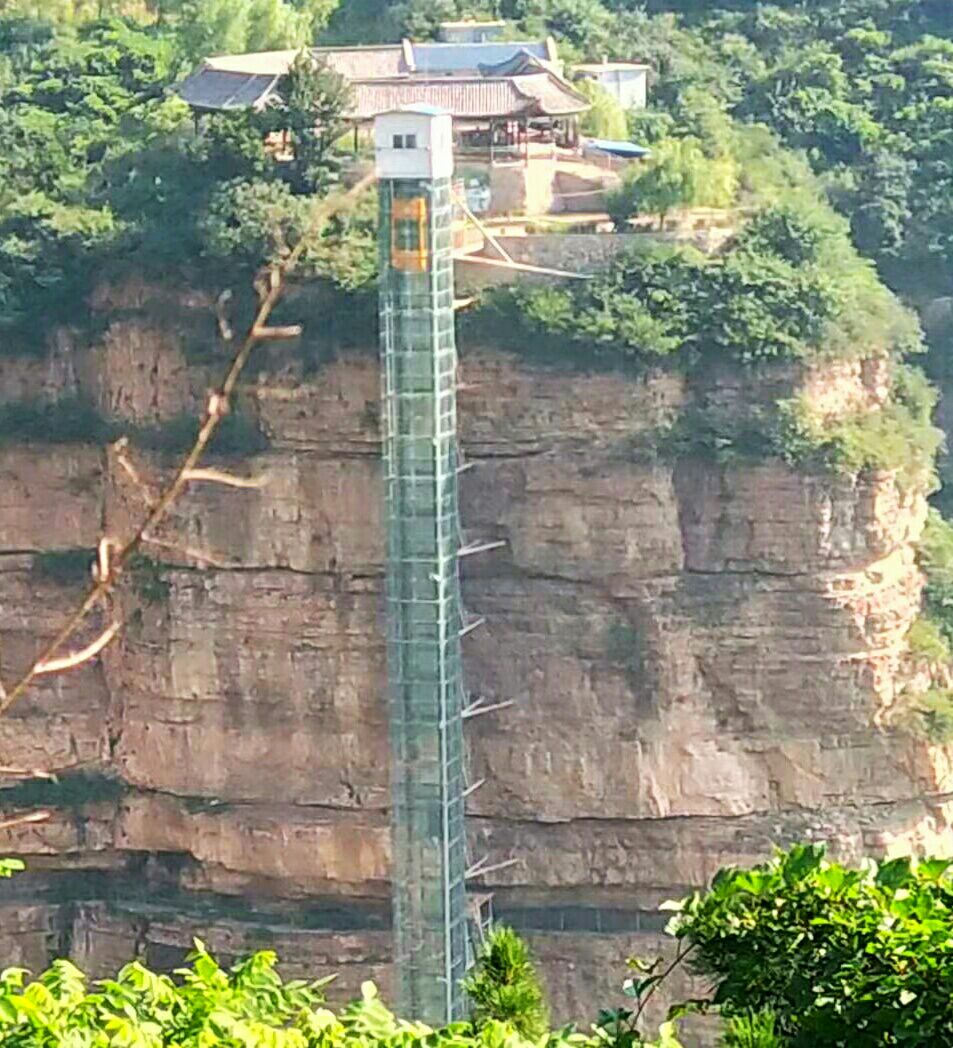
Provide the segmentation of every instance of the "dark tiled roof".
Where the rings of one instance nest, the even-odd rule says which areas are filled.
[[[588,102],[567,84],[547,71],[538,74],[507,78],[469,77],[449,77],[427,78],[417,76],[400,80],[359,82],[352,85],[355,100],[349,116],[353,119],[368,120],[380,113],[398,109],[409,104],[424,103],[445,109],[458,119],[479,119],[489,117],[558,116],[581,112],[588,107]]]
[[[177,87],[177,92],[184,101],[194,108],[216,110],[242,109],[261,105],[271,92],[279,77],[275,75],[250,75],[246,73],[223,71],[204,67],[191,75]]]
[[[262,106],[279,78],[287,73],[299,52],[295,50],[282,50],[211,58],[178,86],[177,93],[191,106],[202,109],[229,109]],[[330,67],[350,81],[395,77],[408,72],[405,49],[401,44],[377,47],[311,49],[314,55],[326,61]]]
[[[351,83],[355,98],[350,117],[366,121],[379,113],[420,102],[446,109],[459,119],[514,116],[561,116],[585,110],[589,102],[546,65],[550,54],[549,43],[413,44],[406,42],[396,46],[312,49],[312,53],[321,58]],[[196,109],[223,110],[263,106],[297,56],[297,51],[290,50],[211,58],[177,87],[180,97]],[[447,75],[465,68],[468,75]]]

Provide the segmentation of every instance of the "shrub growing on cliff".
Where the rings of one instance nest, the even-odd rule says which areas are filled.
[[[914,621],[907,634],[907,641],[909,649],[914,656],[933,662],[950,660],[951,652],[948,642],[938,623],[928,616],[921,615]]]
[[[904,353],[919,347],[917,323],[877,280],[869,266],[850,248],[843,225],[824,213],[805,219],[784,206],[764,209],[721,255],[711,258],[689,247],[673,248],[649,244],[619,256],[606,271],[591,280],[562,288],[522,286],[491,296],[489,318],[497,335],[518,350],[574,347],[576,355],[591,360],[644,360],[677,354],[686,365],[698,355],[741,363],[808,357],[822,350],[853,354],[880,349]]]
[[[924,593],[924,610],[929,619],[937,629],[949,648],[953,649],[953,524],[943,518],[937,510],[931,508],[917,550],[918,562],[926,577],[926,585]]]
[[[825,860],[823,847],[797,846],[769,862],[747,870],[728,868],[718,874],[707,892],[694,894],[680,904],[671,930],[691,949],[694,968],[715,982],[713,1001],[728,1018],[763,1009],[772,1010],[781,1042],[799,1048],[821,1048],[849,1043],[860,1048],[895,1044],[933,1046],[953,1043],[953,888],[949,859],[914,863],[905,857],[853,870]]]
[[[153,973],[137,963],[129,964],[114,979],[102,980],[95,992],[89,992],[84,975],[68,961],[58,960],[34,982],[24,987],[25,970],[12,968],[0,974],[0,1042],[20,1048],[44,1048],[55,1045],[122,1045],[152,1048],[166,1043],[191,1048],[207,1045],[235,1046],[272,1045],[276,1048],[299,1048],[320,1042],[317,1033],[335,1017],[321,1010],[323,983],[283,982],[275,969],[275,954],[261,952],[227,970],[222,970],[201,943],[197,943],[190,968],[182,970],[180,982]]]
[[[953,690],[942,688],[931,688],[922,693],[906,696],[900,711],[901,716],[900,723],[911,733],[936,745],[947,745],[953,741]]]
[[[719,1044],[721,1048],[781,1048],[782,1042],[777,1032],[777,1021],[775,1015],[768,1010],[743,1016],[736,1016],[727,1021],[725,1032]]]
[[[831,418],[817,413],[805,399],[797,398],[781,403],[774,439],[779,454],[791,464],[815,466],[849,474],[870,470],[893,471],[900,490],[934,491],[937,483],[936,457],[944,438],[943,432],[933,425],[932,415],[936,400],[936,392],[921,372],[914,368],[898,365],[894,369],[890,399],[882,405]]]

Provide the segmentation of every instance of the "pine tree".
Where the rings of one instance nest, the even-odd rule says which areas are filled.
[[[471,1020],[477,1028],[492,1020],[506,1022],[525,1038],[537,1040],[548,1028],[548,1010],[538,975],[527,944],[509,927],[497,927],[490,932],[477,960],[474,971],[464,982],[463,987],[471,1002]]]

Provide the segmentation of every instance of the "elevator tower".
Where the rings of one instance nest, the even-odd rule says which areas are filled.
[[[464,821],[464,696],[460,641],[463,624],[458,567],[460,532],[457,492],[458,466],[451,184],[453,165],[450,115],[423,105],[379,115],[374,123],[379,195],[380,313],[383,454],[386,508],[386,617],[392,788],[393,908],[397,1001],[401,1014],[435,1024],[459,1019],[462,1007],[459,984],[467,965],[466,847]]]

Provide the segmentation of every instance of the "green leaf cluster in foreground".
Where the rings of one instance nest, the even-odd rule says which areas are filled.
[[[913,861],[901,858],[852,870],[825,859],[823,847],[801,845],[752,870],[726,869],[715,878],[708,892],[695,894],[681,904],[672,929],[679,939],[690,945],[693,968],[715,982],[714,1002],[724,1016],[749,1016],[754,1012],[772,1013],[779,1044],[796,1048],[848,1045],[856,1048],[879,1045],[953,1045],[953,884],[947,874],[951,860]]]
[[[797,845],[752,869],[722,869],[707,890],[663,907],[677,911],[668,929],[678,945],[665,962],[631,959],[623,993],[632,1007],[603,1009],[587,1033],[571,1025],[550,1030],[535,970],[525,944],[508,928],[493,931],[466,985],[472,1017],[436,1030],[418,1021],[397,1019],[382,1003],[372,983],[363,984],[361,997],[336,1013],[325,1006],[323,989],[327,982],[282,981],[273,952],[260,952],[225,971],[198,941],[189,966],[169,976],[154,974],[138,963],[127,964],[116,977],[89,985],[80,970],[62,959],[29,985],[21,968],[0,973],[0,1045],[17,1048],[467,1048],[682,1048],[675,1022],[693,1011],[718,1015],[723,1021],[721,1048],[872,1048],[891,1045],[936,1046],[953,1044],[953,860],[866,862],[857,870],[827,860],[821,846]],[[655,1040],[644,1035],[645,1005],[685,963],[708,981],[709,996],[673,1005]]]
[[[324,1048],[529,1048],[621,1048],[601,1026],[584,1035],[569,1026],[549,1033],[543,1028],[532,1039],[518,1031],[518,1024],[486,1015],[478,1022],[460,1022],[435,1030],[420,1022],[397,1019],[382,1003],[372,982],[363,984],[361,997],[336,1013],[324,1006],[323,987],[332,980],[284,982],[276,970],[277,957],[269,951],[260,952],[225,971],[199,941],[187,967],[172,977],[155,974],[137,962],[125,966],[114,979],[101,980],[90,989],[83,974],[68,961],[58,960],[34,982],[26,984],[23,969],[8,969],[0,975],[0,1042],[7,1048]],[[665,1025],[655,1048],[680,1048],[671,1024]]]

